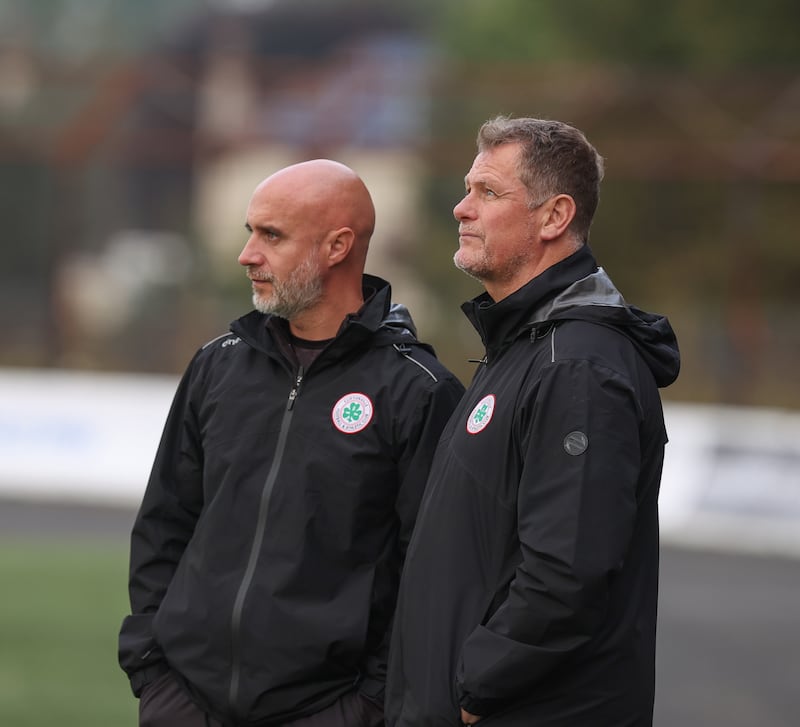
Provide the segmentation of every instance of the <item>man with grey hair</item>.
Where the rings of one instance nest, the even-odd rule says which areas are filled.
[[[140,727],[377,727],[383,724],[383,695],[390,632],[400,573],[436,440],[464,389],[418,338],[407,310],[392,304],[388,282],[363,273],[376,215],[368,190],[355,171],[335,161],[319,159],[299,163],[273,173],[256,187],[245,213],[248,238],[239,257],[252,286],[254,310],[233,323],[229,332],[205,344],[193,357],[178,387],[132,534],[129,584],[131,613],[123,622],[119,642],[119,660],[140,700]]]
[[[603,172],[603,161],[579,129],[558,121],[499,117],[485,123],[478,134],[478,153],[465,179],[466,194],[453,210],[460,227],[456,266],[482,283],[486,292],[462,306],[486,348],[471,385],[444,431],[433,462],[401,582],[387,683],[387,724],[391,727],[425,727],[486,721],[506,727],[644,727],[652,724],[658,566],[658,495],[666,434],[658,388],[674,382],[680,368],[677,342],[667,319],[627,305],[587,245]]]

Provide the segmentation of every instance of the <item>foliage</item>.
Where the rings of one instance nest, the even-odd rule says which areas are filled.
[[[490,4],[483,0],[445,0],[433,12],[439,35],[457,57],[496,62],[506,60],[590,62],[594,61],[631,63],[636,65],[691,69],[708,68],[795,66],[800,60],[800,5],[790,0],[765,0],[755,3],[744,0],[682,0],[643,2],[632,0],[571,0],[567,2],[548,2],[544,0],[496,0]]]
[[[430,187],[426,200],[425,244],[417,266],[446,314],[431,335],[446,362],[464,378],[470,377],[464,359],[481,355],[475,334],[464,330],[458,306],[467,290],[449,261],[457,241],[450,211],[475,152],[474,139],[480,122],[498,113],[563,119],[583,129],[606,159],[606,176],[591,239],[592,249],[631,303],[668,315],[677,330],[684,361],[682,376],[666,395],[677,399],[777,406],[800,406],[800,394],[785,385],[800,358],[800,337],[792,323],[800,298],[795,280],[800,272],[800,249],[795,243],[792,200],[799,193],[798,156],[800,96],[800,5],[783,0],[767,0],[760,4],[711,0],[637,3],[632,0],[550,2],[522,0],[444,1],[430,16],[436,44],[447,51],[446,73],[434,92],[432,140],[428,148]]]

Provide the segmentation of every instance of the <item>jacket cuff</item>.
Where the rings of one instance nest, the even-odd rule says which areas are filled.
[[[384,703],[385,687],[385,682],[379,679],[370,677],[366,677],[358,684],[358,691],[366,698],[382,707]]]
[[[486,717],[499,711],[508,705],[508,700],[500,699],[482,699],[471,695],[463,691],[463,689],[457,688],[459,700],[459,706],[471,714],[481,717]]]
[[[139,697],[146,686],[168,672],[169,668],[166,662],[158,662],[137,671],[130,675],[130,683],[132,691],[135,697]]]

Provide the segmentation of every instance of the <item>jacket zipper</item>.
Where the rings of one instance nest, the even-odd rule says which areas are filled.
[[[280,468],[287,441],[295,401],[305,373],[300,365],[293,387],[289,393],[287,404],[283,414],[278,440],[273,459],[262,490],[259,507],[257,525],[246,568],[235,598],[231,617],[232,661],[229,700],[232,710],[236,711],[239,695],[241,676],[241,623],[244,604],[254,576],[265,532],[270,499]]]

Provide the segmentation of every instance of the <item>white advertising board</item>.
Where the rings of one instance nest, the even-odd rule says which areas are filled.
[[[177,377],[144,375],[117,375],[86,372],[0,369],[0,496],[136,506],[141,498],[164,423],[178,381]],[[800,412],[669,403],[664,406],[669,437],[660,496],[662,539],[669,543],[800,556]]]

